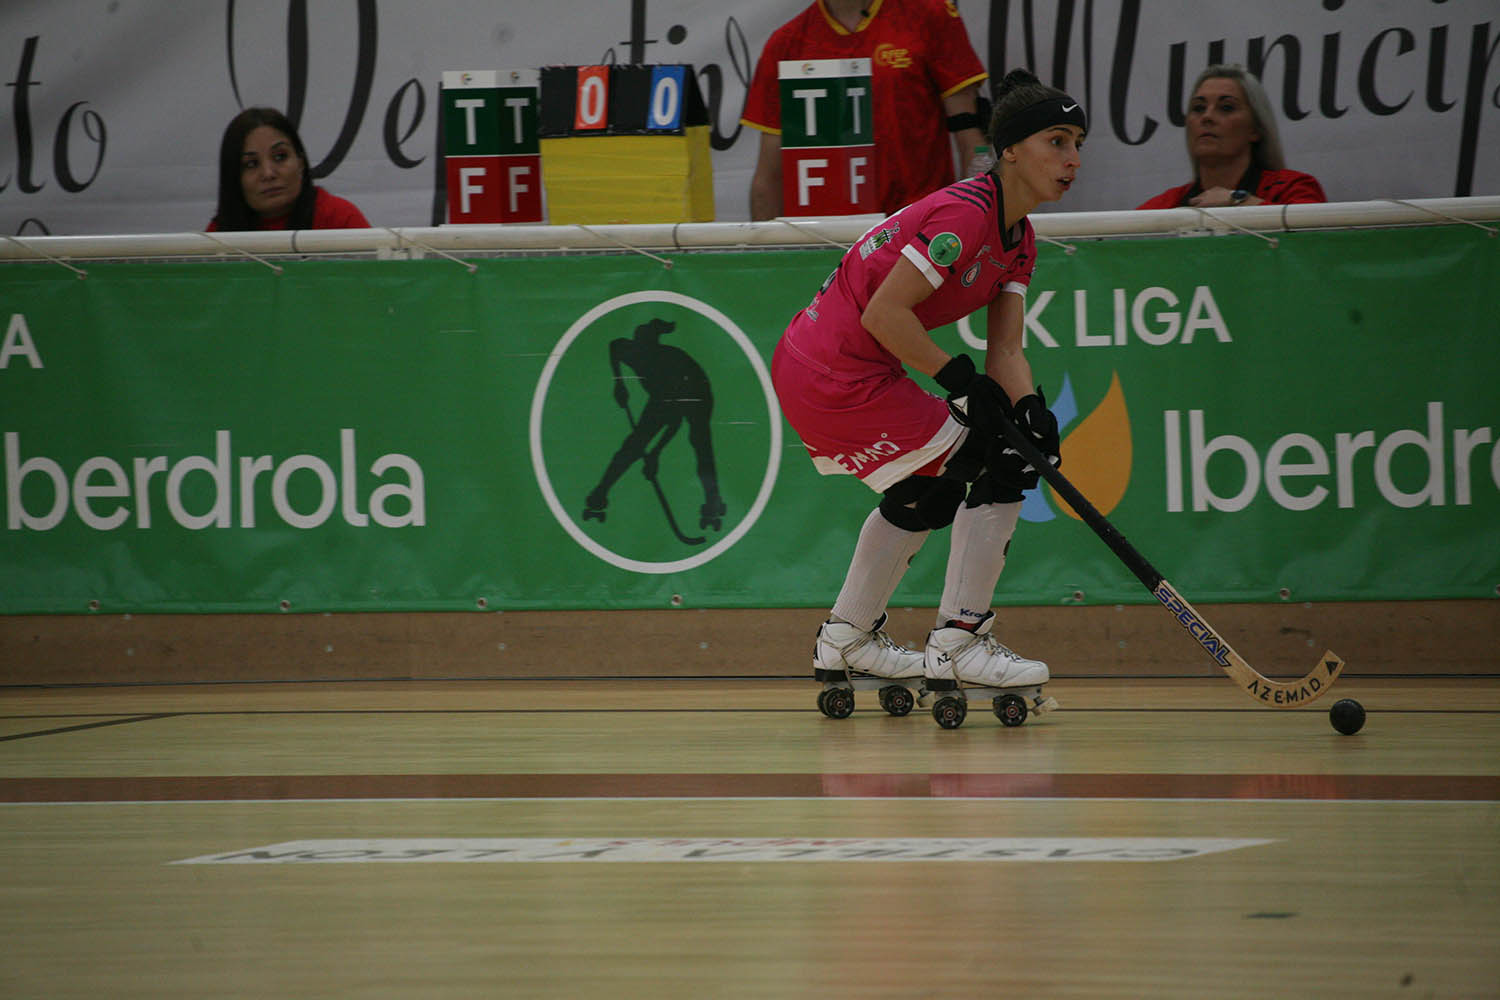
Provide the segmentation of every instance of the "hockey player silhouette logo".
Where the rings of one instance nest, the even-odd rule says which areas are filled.
[[[707,537],[683,532],[671,503],[659,479],[660,457],[685,423],[703,496],[697,529],[721,531],[726,508],[719,491],[711,429],[713,398],[710,380],[700,364],[679,347],[661,343],[661,337],[674,331],[674,323],[655,317],[636,327],[632,338],[617,338],[609,344],[609,361],[614,400],[624,413],[628,429],[593,490],[585,497],[582,520],[606,520],[609,491],[637,461],[655,491],[670,530],[683,544],[702,545]],[[632,384],[645,394],[637,417],[632,406]]]
[[[761,346],[749,338],[732,317],[702,299],[675,290],[641,289],[610,296],[586,309],[558,337],[543,362],[532,397],[528,428],[529,450],[536,487],[558,527],[584,551],[627,574],[659,577],[697,571],[735,550],[770,507],[784,453],[784,424]],[[589,578],[588,586],[607,588],[632,585],[610,575]],[[625,591],[608,590],[610,600]]]

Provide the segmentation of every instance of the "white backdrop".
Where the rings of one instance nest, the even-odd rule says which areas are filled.
[[[757,134],[737,125],[747,82],[768,33],[804,6],[803,0],[557,0],[541,3],[512,0],[198,0],[0,0],[0,234],[135,233],[202,229],[214,210],[218,140],[226,122],[243,106],[269,103],[294,113],[324,186],[355,201],[376,224],[403,226],[435,223],[437,81],[444,70],[641,61],[692,64],[711,102],[717,219],[744,220]],[[1126,209],[1187,177],[1180,118],[1181,89],[1210,58],[1262,64],[1292,166],[1317,174],[1332,200],[1500,194],[1500,3],[1495,0],[1074,0],[963,0],[962,13],[974,46],[993,74],[1024,64],[1084,100],[1092,122],[1080,183],[1055,210]]]

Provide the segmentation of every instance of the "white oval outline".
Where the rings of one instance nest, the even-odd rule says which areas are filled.
[[[586,550],[602,560],[623,569],[640,573],[663,574],[688,570],[707,563],[738,542],[752,528],[769,502],[777,477],[782,446],[782,431],[780,410],[767,369],[755,347],[741,329],[722,312],[694,298],[671,291],[637,291],[616,296],[591,308],[565,332],[551,351],[538,381],[531,408],[529,434],[532,463],[537,483],[550,510],[567,533]],[[620,308],[643,302],[657,302],[681,306],[702,315],[723,329],[746,355],[761,384],[766,401],[771,433],[766,473],[756,499],[739,524],[714,545],[689,557],[668,562],[650,562],[626,558],[596,542],[574,522],[557,496],[546,473],[541,440],[542,415],[548,388],[557,368],[571,343],[599,318]]]

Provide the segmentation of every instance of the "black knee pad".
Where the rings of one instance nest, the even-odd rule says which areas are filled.
[[[921,495],[924,489],[918,480],[928,478],[912,476],[897,483],[884,492],[878,508],[883,517],[891,524],[906,531],[918,532],[929,530],[912,505]]]
[[[880,513],[893,525],[908,531],[925,531],[943,528],[951,524],[967,489],[966,483],[951,478],[914,475],[894,485],[885,492],[879,506]]]
[[[915,509],[917,514],[930,529],[939,529],[951,525],[955,518],[960,504],[964,501],[969,485],[961,481],[946,477],[936,477],[916,503]]]
[[[878,508],[882,516],[891,524],[906,531],[913,532],[923,532],[929,530],[921,518],[913,508],[902,504],[893,503],[888,496],[881,500]]]

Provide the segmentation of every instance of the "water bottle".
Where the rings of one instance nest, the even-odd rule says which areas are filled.
[[[968,176],[973,177],[983,175],[995,165],[996,159],[987,145],[979,145],[976,149],[968,169]]]

